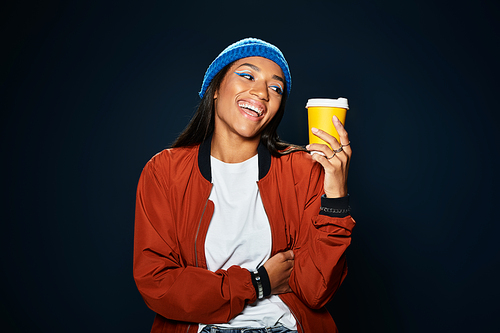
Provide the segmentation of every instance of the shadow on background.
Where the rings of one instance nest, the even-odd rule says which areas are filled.
[[[499,252],[496,239],[500,228],[493,212],[498,200],[498,105],[498,4],[492,1],[444,3],[438,2],[367,1],[245,4],[186,3],[173,6],[165,3],[20,2],[1,12],[2,53],[1,82],[2,209],[0,310],[4,332],[67,331],[149,332],[153,317],[136,290],[132,275],[133,224],[136,186],[143,165],[157,152],[169,146],[190,119],[199,100],[197,95],[205,69],[224,47],[244,37],[258,37],[277,45],[284,53],[292,70],[293,88],[279,133],[285,141],[307,144],[305,102],[312,97],[348,97],[351,106],[346,121],[354,151],[349,184],[353,214],[358,223],[348,252],[349,276],[328,307],[342,332],[387,332],[490,331],[493,327],[498,296]]]

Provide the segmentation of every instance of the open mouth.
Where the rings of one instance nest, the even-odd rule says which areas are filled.
[[[241,102],[238,103],[238,105],[244,112],[253,117],[260,117],[264,112],[263,108],[257,106],[246,102],[241,101]]]

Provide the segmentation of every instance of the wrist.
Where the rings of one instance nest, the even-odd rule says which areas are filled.
[[[263,296],[266,297],[270,295],[271,295],[271,289],[270,280],[267,271],[264,266],[262,266],[258,268],[258,272],[261,279],[262,284],[263,288]]]
[[[347,189],[343,190],[331,191],[326,191],[325,189],[325,196],[328,198],[334,199],[336,198],[340,198],[344,197],[348,195],[347,190]]]
[[[343,197],[337,198],[328,198],[325,194],[321,198],[320,215],[324,215],[332,217],[345,217],[350,215],[349,194]]]
[[[257,270],[249,271],[251,275],[251,280],[256,292],[257,298],[259,300],[270,295],[271,293],[271,289],[269,277],[265,268],[262,266]]]
[[[257,299],[259,300],[263,298],[263,289],[262,282],[258,273],[258,271],[254,270],[255,271],[250,271],[252,283],[255,289]]]

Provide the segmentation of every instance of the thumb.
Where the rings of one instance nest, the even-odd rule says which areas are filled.
[[[285,259],[288,260],[293,260],[294,258],[294,254],[292,250],[289,250],[284,253],[285,255]]]

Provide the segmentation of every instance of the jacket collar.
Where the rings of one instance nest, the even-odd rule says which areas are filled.
[[[210,135],[205,141],[201,143],[199,148],[198,155],[198,163],[199,169],[204,178],[211,182],[211,164],[210,159],[211,147],[212,135]],[[271,154],[267,148],[261,143],[259,143],[258,150],[259,179],[259,180],[266,176],[270,169],[271,163]]]

